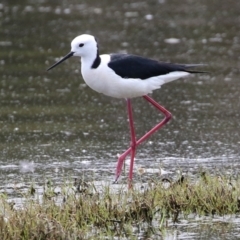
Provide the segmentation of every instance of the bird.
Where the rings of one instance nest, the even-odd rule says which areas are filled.
[[[164,84],[189,75],[197,73],[205,73],[202,71],[196,71],[195,68],[205,64],[180,64],[164,62],[141,56],[124,53],[99,54],[99,48],[97,40],[94,36],[87,34],[83,34],[74,38],[71,43],[71,48],[70,52],[46,70],[48,71],[73,56],[81,58],[81,72],[83,79],[89,87],[99,93],[112,97],[126,99],[130,130],[131,142],[130,147],[118,157],[114,182],[117,182],[121,174],[125,158],[130,154],[130,165],[128,179],[129,189],[132,185],[134,160],[136,152],[136,148],[158,130],[162,128],[172,118],[172,114],[166,109],[149,96],[153,91],[160,88]],[[131,98],[142,97],[165,116],[159,123],[137,140],[136,136],[134,126]]]

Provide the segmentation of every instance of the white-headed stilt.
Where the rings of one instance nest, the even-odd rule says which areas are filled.
[[[124,153],[119,156],[116,171],[116,181],[117,181],[121,173],[124,161],[127,155],[131,153],[131,157],[129,175],[129,187],[132,184],[134,157],[135,159],[136,147],[144,141],[155,132],[166,124],[171,118],[171,113],[147,95],[156,89],[158,89],[164,84],[182,77],[186,77],[192,73],[202,73],[202,71],[190,70],[195,67],[202,66],[202,64],[177,64],[165,63],[135,55],[114,53],[116,54],[109,54],[99,55],[99,51],[97,42],[93,35],[83,34],[72,40],[71,47],[71,51],[59,61],[47,69],[51,69],[72,56],[76,56],[81,58],[81,72],[84,80],[89,87],[98,92],[116,98],[125,98],[127,101],[127,105],[131,137],[131,145]],[[129,99],[141,96],[158,110],[164,114],[165,118],[148,132],[139,139],[136,139],[134,128],[131,100]]]

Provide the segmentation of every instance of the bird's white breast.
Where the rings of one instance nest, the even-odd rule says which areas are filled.
[[[119,76],[107,65],[110,60],[110,55],[101,55],[101,64],[95,69],[93,69],[88,65],[84,62],[84,59],[82,59],[82,64],[81,69],[84,80],[89,87],[98,92],[112,97],[119,98],[130,98],[145,95],[143,94],[147,94],[142,91],[139,91],[142,80],[136,79],[124,79]],[[138,86],[136,90],[136,82]]]

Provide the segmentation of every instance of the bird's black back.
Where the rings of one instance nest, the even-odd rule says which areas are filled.
[[[168,74],[168,73],[176,71],[182,71],[192,73],[199,73],[196,71],[192,71],[188,69],[194,67],[198,66],[198,64],[186,65],[167,63],[163,63],[156,60],[150,59],[135,55],[123,54],[111,54],[111,59],[108,65],[115,73],[123,78],[133,78],[146,79],[152,77]]]

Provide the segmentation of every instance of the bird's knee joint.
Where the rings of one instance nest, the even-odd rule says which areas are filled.
[[[172,114],[170,113],[169,112],[166,116],[166,120],[168,121],[172,118]]]

